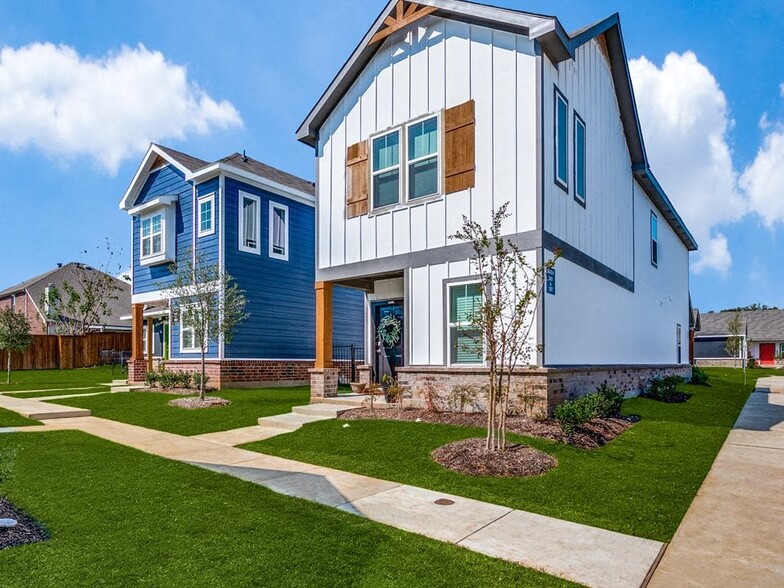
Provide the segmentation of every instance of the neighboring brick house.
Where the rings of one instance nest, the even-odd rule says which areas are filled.
[[[100,271],[84,264],[72,262],[64,265],[58,264],[57,268],[8,288],[0,292],[0,308],[10,307],[26,316],[31,324],[31,332],[36,335],[55,334],[57,318],[68,318],[61,315],[56,318],[45,307],[47,288],[54,286],[62,293],[64,283],[70,284],[78,291],[80,282],[91,273]],[[129,331],[131,326],[129,319],[123,320],[131,301],[131,284],[112,277],[117,286],[117,298],[108,301],[108,311],[101,319],[99,325],[94,326],[91,330],[100,332]]]
[[[732,335],[728,326],[736,314],[740,316],[741,330],[739,335],[747,344],[746,357],[756,359],[764,368],[783,364],[784,352],[784,310],[771,309],[767,310],[709,312],[700,314],[700,330],[695,335],[695,364],[705,366],[716,365],[737,366],[743,356],[742,346],[737,358],[732,356],[727,352],[727,339]]]

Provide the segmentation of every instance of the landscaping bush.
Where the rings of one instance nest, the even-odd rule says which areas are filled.
[[[641,396],[663,402],[683,402],[687,397],[687,395],[678,391],[677,386],[685,381],[680,376],[668,376],[663,378],[653,378],[641,395]]]
[[[154,388],[156,384],[159,380],[159,373],[154,371],[148,371],[145,375],[145,383],[149,388]]]
[[[175,382],[176,374],[174,373],[161,370],[158,374],[157,380],[161,388],[165,389],[169,389],[175,387]]]
[[[614,385],[609,385],[605,382],[598,387],[596,393],[602,401],[597,416],[604,417],[610,417],[620,414],[624,398],[624,394],[618,391]]]
[[[201,389],[201,373],[195,372],[192,376],[192,381],[194,389]],[[206,390],[206,388],[209,380],[209,376],[205,373],[204,380],[204,386]]]
[[[703,370],[697,366],[693,366],[692,371],[692,375],[690,380],[690,384],[697,385],[707,385],[709,377],[707,373]]]
[[[191,387],[192,379],[192,374],[189,372],[182,372],[175,374],[174,380],[175,387],[179,388],[186,389]]]
[[[571,441],[575,431],[578,426],[587,422],[594,418],[597,407],[597,401],[598,395],[594,394],[590,394],[570,401],[566,401],[556,407],[553,415],[560,425],[567,438]]]
[[[752,357],[749,357],[747,361],[747,368],[750,369],[756,369],[759,365],[756,359]]]

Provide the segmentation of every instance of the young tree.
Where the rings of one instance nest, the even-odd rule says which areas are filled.
[[[737,365],[737,360],[742,350],[743,342],[744,326],[740,312],[736,311],[727,322],[727,331],[729,336],[726,338],[725,349],[729,355],[733,357],[735,365]]]
[[[210,341],[231,342],[236,326],[250,316],[245,312],[246,300],[244,293],[230,275],[222,271],[217,264],[204,262],[201,255],[186,254],[186,260],[171,266],[175,278],[171,285],[166,286],[176,307],[173,315],[175,323],[179,324],[181,329],[186,329],[194,347],[200,349],[201,367],[201,375],[199,389],[201,401],[205,399],[205,378],[206,352]]]
[[[530,336],[534,323],[533,319],[547,269],[552,268],[561,253],[557,251],[551,259],[538,268],[530,263],[526,255],[514,242],[502,236],[502,223],[508,216],[508,202],[494,212],[489,230],[464,216],[462,229],[450,238],[468,241],[474,250],[474,263],[482,286],[483,302],[466,317],[471,330],[480,334],[473,343],[483,346],[484,354],[489,370],[486,450],[491,451],[503,451],[506,446],[506,421],[510,400],[511,378],[517,366],[531,364],[532,354],[539,349],[531,343]]]
[[[29,321],[25,315],[16,312],[9,307],[0,310],[0,348],[6,352],[7,356],[7,384],[11,384],[11,359],[12,353],[17,353],[21,354],[26,351],[32,342],[32,338],[30,334],[31,326]]]
[[[98,269],[84,264],[79,264],[79,271],[74,274],[73,281],[67,280],[47,288],[41,298],[41,307],[46,315],[46,319],[54,324],[56,333],[62,335],[83,335],[95,327],[101,325],[105,318],[112,315],[112,303],[120,298],[122,291],[121,281],[111,275],[119,273],[120,265],[113,262],[114,251],[108,238],[103,246],[96,247],[97,251],[105,256],[105,260]]]

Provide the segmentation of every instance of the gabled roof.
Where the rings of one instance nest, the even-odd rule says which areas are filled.
[[[44,297],[47,286],[54,285],[62,292],[62,284],[67,283],[74,287],[78,293],[80,281],[87,274],[100,271],[84,264],[72,262],[34,277],[0,292],[0,299],[25,291],[37,308]],[[121,320],[120,317],[127,314],[131,304],[131,284],[110,276],[117,286],[117,299],[107,301],[108,312],[101,318],[100,325],[105,326],[129,326],[129,322]]]
[[[554,64],[574,57],[579,47],[603,34],[606,41],[611,70],[623,127],[631,158],[633,175],[640,185],[675,231],[689,251],[697,250],[697,243],[651,171],[647,157],[637,110],[618,13],[568,34],[557,18],[459,0],[417,0],[417,4],[434,8],[433,15],[524,35],[538,42],[544,52]],[[399,0],[390,0],[357,47],[298,129],[297,137],[301,142],[316,147],[319,130],[384,42],[373,43],[372,39],[388,24],[387,20],[395,9]]]
[[[186,181],[203,181],[220,172],[233,173],[245,179],[254,181],[267,188],[280,191],[293,198],[299,197],[310,204],[314,201],[315,187],[313,183],[258,161],[239,153],[235,153],[212,163],[203,160],[173,149],[152,143],[120,203],[120,209],[127,211],[131,210],[151,171],[164,163],[171,164],[183,173]]]
[[[784,310],[758,310],[754,311],[738,311],[745,332],[750,340],[759,342],[772,341],[784,341]],[[716,312],[702,313],[700,317],[701,329],[698,337],[717,336],[729,336],[728,322],[735,316],[736,311]]]

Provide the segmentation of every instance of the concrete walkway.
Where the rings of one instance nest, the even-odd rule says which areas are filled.
[[[784,586],[784,558],[781,553],[784,542],[784,377],[759,378],[756,392],[751,395],[665,554],[652,579],[650,586],[661,588],[676,586],[714,587],[737,586]]]
[[[268,488],[276,492],[320,503],[385,524],[529,567],[590,586],[601,587],[639,587],[645,582],[664,547],[661,543],[447,494],[239,449],[230,445],[237,439],[244,441],[257,429],[252,427],[224,433],[187,437],[89,416],[54,420],[40,426],[19,428],[19,431],[77,430],[152,454],[227,474]]]

